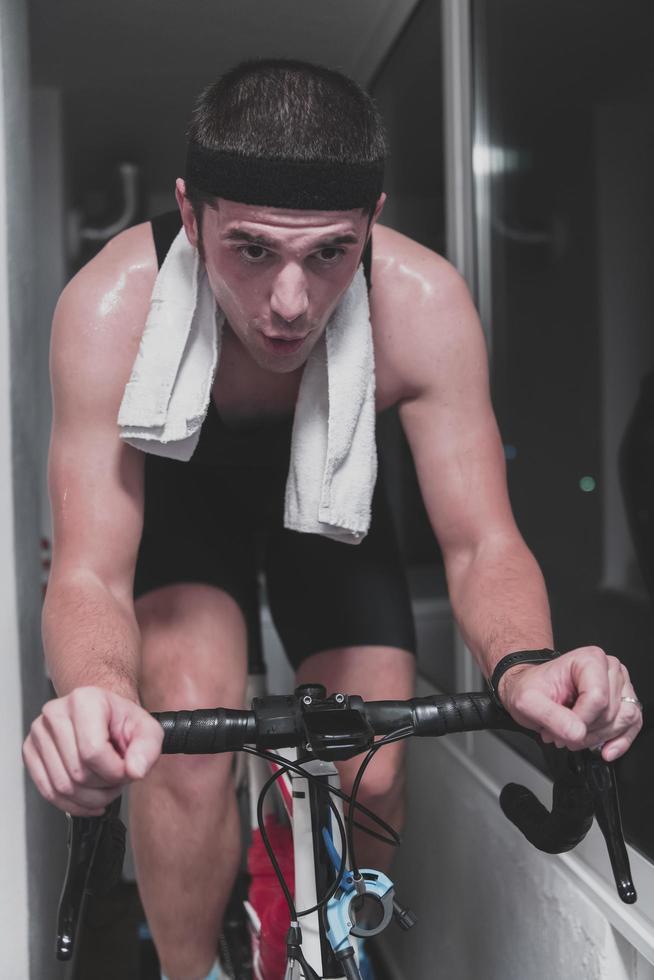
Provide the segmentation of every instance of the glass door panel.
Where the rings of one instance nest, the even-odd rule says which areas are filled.
[[[505,445],[511,496],[518,524],[544,570],[550,592],[558,647],[598,644],[627,664],[641,699],[654,700],[654,147],[654,10],[649,0],[554,0],[537,4],[516,0],[473,0],[475,75],[475,171],[479,302],[492,341],[492,374],[495,405]],[[628,838],[654,857],[654,736],[642,736],[619,767]]]

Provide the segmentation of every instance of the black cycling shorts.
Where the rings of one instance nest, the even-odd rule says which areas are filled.
[[[151,455],[146,455],[144,528],[138,556],[134,590],[135,597],[165,585],[197,582],[216,586],[235,598],[246,620],[251,663],[256,664],[261,655],[260,582],[265,578],[266,598],[277,630],[291,664],[296,668],[307,656],[326,649],[355,645],[385,645],[415,652],[415,632],[407,584],[384,491],[379,480],[373,497],[371,530],[360,545],[343,544],[317,535],[286,530],[283,526],[284,489],[288,464],[288,452],[277,452],[277,460],[261,464],[261,453],[250,444],[252,464],[215,465],[217,442],[224,446],[225,428],[212,403],[202,434],[201,443],[190,462],[184,463]],[[275,457],[275,432],[265,438],[269,456]]]

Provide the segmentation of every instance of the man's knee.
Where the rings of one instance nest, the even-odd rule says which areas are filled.
[[[178,755],[162,756],[144,782],[151,791],[155,784],[157,790],[166,792],[171,799],[184,806],[192,814],[199,814],[207,807],[226,809],[229,795],[233,794],[232,763],[233,757],[231,753],[212,755]]]
[[[191,710],[216,706],[242,707],[247,675],[247,631],[242,614],[234,599],[219,589],[199,584],[184,584],[161,588],[140,598],[136,603],[137,617],[141,631],[141,665],[139,685],[142,702],[149,710]]]
[[[366,769],[356,798],[374,810],[376,804],[388,805],[399,802],[404,798],[405,786],[405,753],[396,746],[390,746],[379,750]],[[342,786],[345,792],[350,793],[359,768],[363,760],[362,756],[341,764],[339,769]],[[389,753],[385,756],[385,751]]]

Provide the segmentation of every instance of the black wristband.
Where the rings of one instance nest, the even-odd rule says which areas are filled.
[[[538,664],[547,662],[560,656],[560,653],[548,648],[537,650],[518,651],[509,654],[498,661],[488,682],[489,691],[496,705],[504,710],[504,706],[499,698],[498,687],[500,679],[507,670],[521,663]]]

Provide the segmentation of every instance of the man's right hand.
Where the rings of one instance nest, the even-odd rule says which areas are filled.
[[[63,697],[46,702],[40,715],[32,725],[23,747],[23,758],[30,774],[41,794],[57,807],[75,816],[100,816],[127,783],[144,777],[160,756],[164,731],[150,714],[131,700],[97,687],[80,687]]]

